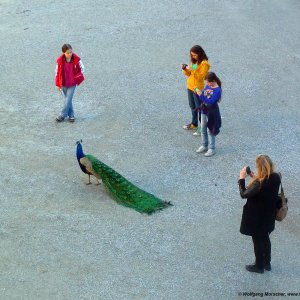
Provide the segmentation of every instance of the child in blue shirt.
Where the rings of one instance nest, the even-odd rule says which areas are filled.
[[[201,113],[201,127],[202,145],[195,151],[198,153],[205,153],[204,155],[207,157],[213,156],[216,152],[215,151],[215,136],[219,133],[221,125],[221,117],[219,108],[218,103],[221,99],[222,92],[221,85],[222,84],[220,80],[214,72],[209,72],[206,77],[206,85],[202,91],[197,92],[197,95],[201,102],[201,106],[197,108]]]

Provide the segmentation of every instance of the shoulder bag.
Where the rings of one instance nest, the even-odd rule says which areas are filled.
[[[280,207],[276,209],[276,213],[275,220],[280,221],[282,221],[286,217],[288,210],[288,204],[287,206],[288,199],[285,197],[283,188],[282,184],[282,180],[281,180],[280,185],[280,192],[278,195],[278,207]],[[279,172],[280,179],[281,179],[281,175]]]

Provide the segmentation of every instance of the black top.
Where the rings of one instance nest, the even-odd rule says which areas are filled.
[[[278,192],[281,180],[279,174],[273,172],[270,177],[262,182],[254,181],[246,190],[245,183],[245,179],[241,179],[238,181],[239,185],[240,194],[242,198],[247,198],[247,201],[243,208],[243,213],[241,223],[240,232],[243,234],[252,236],[260,235],[272,232],[275,227],[275,219],[278,196]]]

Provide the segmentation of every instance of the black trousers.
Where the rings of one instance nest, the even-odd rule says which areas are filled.
[[[269,236],[269,233],[265,233],[265,234],[257,236],[252,236],[253,243],[254,247],[254,251],[256,259],[255,265],[259,268],[264,268],[264,264],[269,264],[271,261],[271,244]]]

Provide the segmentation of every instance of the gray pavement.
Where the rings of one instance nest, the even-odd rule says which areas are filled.
[[[0,233],[0,299],[164,299],[179,300],[253,298],[250,293],[286,293],[285,296],[263,297],[269,299],[299,299],[286,294],[291,292],[300,293],[300,258],[299,189],[300,161],[299,92],[300,2],[295,0],[253,1],[129,1],[122,0],[110,1],[43,1],[1,0],[0,5],[0,120],[1,124]],[[249,164],[253,169],[255,156],[260,153],[269,154],[283,175],[284,186],[290,202],[288,218],[278,225],[272,235],[273,271],[262,275],[245,272],[244,265],[254,261],[251,239],[238,233],[244,200],[239,197],[237,182],[240,168]],[[208,54],[210,63],[223,82],[223,101],[220,106],[224,124],[217,139],[217,154],[210,159],[196,153],[201,139],[181,129],[190,119],[184,78],[178,65],[188,61],[189,48],[196,43],[202,45]],[[75,157],[75,141],[82,138],[85,153],[93,154],[145,190],[173,203],[173,207],[147,217],[116,204],[100,186],[83,184],[87,179],[78,167]],[[61,108],[61,97],[54,88],[55,60],[60,53],[60,46],[66,42],[70,43],[86,65],[86,81],[77,89],[74,105],[78,119],[74,124],[56,124],[54,119]]]

